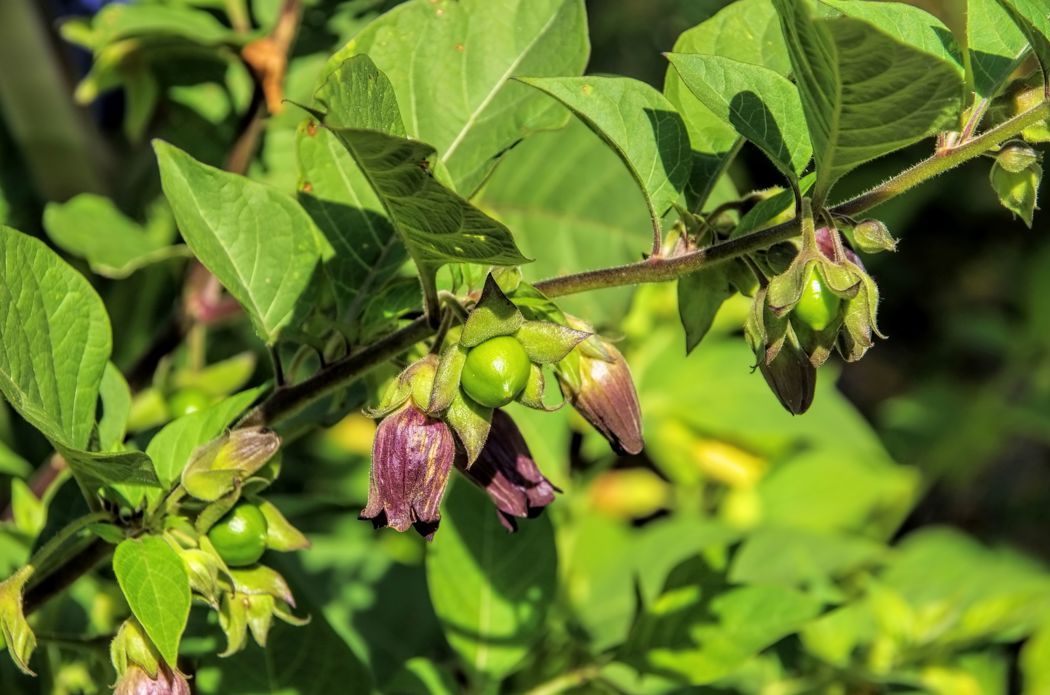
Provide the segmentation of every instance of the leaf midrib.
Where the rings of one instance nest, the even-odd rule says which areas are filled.
[[[443,164],[447,164],[464,139],[480,115],[496,97],[506,84],[508,80],[537,44],[547,33],[561,15],[566,3],[562,3],[543,26],[536,33],[521,52],[511,63],[478,105],[469,115],[464,124],[439,159]]]

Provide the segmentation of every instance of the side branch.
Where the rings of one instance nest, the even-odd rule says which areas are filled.
[[[310,403],[346,386],[364,373],[390,359],[403,353],[435,332],[435,328],[431,327],[425,315],[401,329],[360,350],[329,365],[311,377],[299,383],[277,389],[272,395],[247,414],[237,426],[244,427],[270,425],[289,416]]]
[[[756,251],[796,236],[799,230],[799,221],[792,220],[787,222],[675,257],[653,257],[640,262],[549,279],[536,283],[536,287],[552,298],[590,290],[634,284],[667,281],[718,263]],[[830,212],[837,215],[852,216],[873,208],[965,162],[980,156],[1019,134],[1026,128],[1050,117],[1050,101],[1041,104],[953,148],[943,150],[920,162],[871,190],[833,207]]]

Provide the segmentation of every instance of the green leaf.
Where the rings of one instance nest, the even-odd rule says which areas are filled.
[[[523,78],[523,82],[545,92],[567,106],[614,150],[626,166],[644,195],[654,230],[659,231],[662,216],[680,196],[690,173],[691,156],[688,134],[681,118],[667,99],[644,82],[622,77],[574,77],[570,78]]]
[[[818,206],[823,204],[831,187],[840,177],[861,164],[911,144],[956,123],[961,106],[962,84],[954,64],[901,42],[865,21],[846,16],[813,19],[806,2],[775,0],[802,101],[814,153],[817,177],[813,197]]]
[[[700,520],[679,515],[658,520],[639,529],[632,529],[629,524],[598,514],[587,514],[575,519],[567,529],[569,543],[573,550],[566,563],[564,586],[575,615],[588,630],[591,648],[600,651],[622,644],[636,616],[638,597],[648,603],[659,595],[668,572],[682,561],[707,551],[722,553],[733,538],[734,532]]]
[[[978,98],[989,99],[997,95],[1028,51],[1028,42],[1024,33],[1014,22],[1009,12],[996,0],[967,0],[966,27],[971,73],[967,76]]]
[[[32,471],[33,467],[19,455],[8,447],[9,446],[0,440],[0,474],[9,475],[13,477],[24,477],[29,475]]]
[[[828,448],[802,454],[793,458],[790,465],[779,467],[760,482],[757,490],[763,511],[763,520],[771,524],[778,524],[818,531],[846,530],[865,531],[874,528],[883,533],[890,531],[902,520],[914,503],[918,489],[918,478],[913,469],[891,465],[870,465],[854,459],[844,463],[842,453]],[[816,406],[824,395],[819,394]]]
[[[165,488],[177,482],[194,449],[218,437],[242,413],[253,403],[266,388],[262,386],[239,393],[205,409],[181,417],[168,424],[151,439],[145,451],[153,459],[158,477]]]
[[[1028,639],[1022,648],[1020,656],[1020,665],[1025,688],[1024,692],[1031,693],[1050,692],[1050,622],[1047,622]]]
[[[45,208],[43,222],[48,234],[58,247],[71,254],[87,260],[93,272],[111,278],[123,278],[144,267],[171,258],[188,256],[190,251],[181,245],[171,246],[166,238],[151,233],[119,211],[110,199],[90,194],[81,194],[65,203],[49,203]]]
[[[702,340],[709,330],[720,307],[734,293],[725,269],[722,265],[687,274],[679,278],[677,286],[678,306],[679,317],[685,331],[686,353],[691,352]]]
[[[523,75],[539,76],[580,75],[585,65],[589,49],[583,0],[504,0],[496,4],[487,0],[415,0],[399,6],[370,24],[328,62],[331,70],[349,56],[366,52],[394,84],[409,137],[433,144],[439,153],[438,168],[447,170],[455,190],[469,197],[491,172],[503,154],[530,132],[559,127],[565,123],[564,111],[510,78]]]
[[[171,387],[176,390],[187,389],[199,390],[210,396],[226,396],[243,387],[250,379],[256,368],[256,354],[250,351],[245,351],[222,360],[213,362],[199,369],[191,369],[179,370],[171,376]]]
[[[110,325],[103,303],[86,279],[40,241],[7,227],[0,226],[0,330],[0,390],[11,405],[31,424],[53,441],[79,450],[87,446],[95,421],[95,410],[99,387],[111,349]]]
[[[523,522],[518,534],[508,535],[500,523],[496,511],[483,493],[457,479],[446,497],[443,523],[427,553],[426,568],[431,600],[449,642],[460,656],[470,672],[484,678],[498,680],[513,670],[542,635],[545,615],[554,597],[557,565],[553,529],[546,516]]]
[[[341,319],[352,326],[360,319],[369,298],[396,276],[406,257],[405,251],[386,215],[382,202],[373,190],[368,178],[334,134],[310,121],[300,126],[296,137],[300,175],[300,201],[333,246],[334,254],[323,266],[332,284]],[[367,56],[356,56],[345,61],[329,74],[315,94],[315,100],[325,108],[324,120],[328,125],[376,130],[399,136],[405,134],[392,85]]]
[[[840,13],[867,22],[894,38],[948,63],[961,75],[964,71],[963,57],[951,30],[935,16],[917,7],[901,2],[854,2],[850,0],[821,0],[819,10],[833,9],[829,16],[836,16]]]
[[[728,579],[735,584],[751,584],[774,585],[802,588],[825,585],[830,586],[829,581],[854,571],[881,558],[886,552],[884,546],[864,537],[810,531],[780,527],[768,527],[757,530],[748,536],[734,557]]]
[[[183,561],[166,540],[157,536],[146,536],[140,539],[128,539],[119,544],[113,556],[113,571],[133,613],[143,627],[160,654],[169,665],[177,664],[179,644],[187,622],[191,600],[190,585]]]
[[[684,471],[697,475],[697,460],[691,453],[692,443],[717,433],[717,438],[750,452],[777,458],[777,465],[760,480],[754,492],[764,522],[816,530],[861,529],[874,538],[894,531],[915,502],[919,480],[913,469],[895,465],[869,424],[836,391],[833,378],[819,381],[813,405],[805,417],[795,417],[782,408],[759,372],[749,370],[755,357],[743,340],[712,331],[705,339],[704,346],[687,357],[682,349],[680,331],[669,326],[659,329],[645,325],[638,329],[645,340],[627,355],[637,384],[641,409],[646,418],[646,451],[651,460],[664,472]],[[693,439],[677,435],[694,432]]]
[[[739,0],[728,5],[712,17],[682,34],[675,43],[673,52],[685,54],[711,54],[768,68],[785,77],[791,69],[776,14],[769,0]],[[690,209],[697,209],[707,200],[717,181],[738,150],[740,139],[735,130],[704,106],[682,82],[676,70],[669,65],[665,79],[664,94],[682,115],[688,131],[693,155],[692,169],[687,190]]]
[[[12,519],[17,530],[31,538],[37,537],[45,525],[47,517],[47,505],[45,501],[37,497],[25,481],[20,479],[12,479],[10,483],[10,506]]]
[[[35,572],[33,566],[25,566],[0,583],[0,636],[16,666],[25,674],[33,676],[37,675],[29,667],[28,663],[36,645],[36,638],[26,618],[23,608],[23,596],[25,584]]]
[[[1037,628],[1050,618],[1050,575],[1038,562],[1005,548],[988,548],[957,531],[946,528],[927,528],[910,534],[897,546],[892,562],[879,577],[883,585],[894,592],[918,615],[932,615],[931,610],[943,611],[945,597],[951,597],[951,613],[938,613],[937,640],[940,644],[967,644],[988,639],[1013,641]]]
[[[107,452],[92,452],[66,446],[59,442],[52,442],[58,451],[68,463],[82,487],[89,491],[95,491],[99,488],[130,485],[157,488],[159,484],[150,457],[140,451]]]
[[[168,143],[155,141],[162,185],[183,236],[194,253],[244,307],[260,337],[270,345],[276,341],[281,330],[293,316],[297,301],[309,284],[314,268],[322,254],[322,236],[306,213],[294,200],[266,186],[203,164]]]
[[[789,179],[797,179],[809,162],[812,154],[798,90],[790,81],[770,69],[714,55],[684,54],[671,53],[666,56],[679,73],[684,83],[705,106],[736,130],[738,134],[758,146]]]
[[[124,440],[131,407],[131,394],[129,386],[120,371],[111,363],[107,363],[101,380],[99,393],[102,404],[102,415],[99,419],[98,428],[99,448],[103,451],[111,451],[121,446]]]
[[[1050,12],[1042,0],[999,0],[1000,5],[1011,15],[1018,26],[1026,36],[1033,52],[1038,60],[1044,76],[1044,81],[1050,80]]]
[[[450,667],[439,665],[424,657],[415,657],[406,662],[401,670],[397,672],[388,684],[389,691],[398,693],[402,695],[456,695],[461,689]]]
[[[324,121],[331,127],[369,129],[404,137],[406,133],[394,88],[389,79],[367,55],[357,55],[342,61],[328,74],[314,95],[315,100],[324,107]]]
[[[818,658],[836,666],[848,667],[854,656],[855,649],[863,643],[870,643],[876,635],[877,629],[873,612],[869,604],[862,602],[851,602],[827,612],[812,621],[800,631],[799,637],[807,652]]]
[[[501,265],[515,265],[528,261],[518,250],[508,229],[439,183],[422,165],[435,152],[432,147],[424,143],[371,130],[336,128],[332,131],[354,159],[381,203],[387,218],[398,233],[422,273],[433,275],[436,268],[446,263],[467,262]]]
[[[1043,171],[1040,164],[1034,163],[1018,171],[1010,171],[997,160],[993,165],[990,171],[990,183],[1002,206],[1016,215],[1020,216],[1028,228],[1032,227],[1034,213],[1038,206],[1038,193]]]
[[[801,628],[821,611],[819,601],[796,590],[773,586],[731,587],[699,557],[682,563],[672,571],[660,596],[649,606],[636,624],[624,649],[625,659],[641,671],[683,678],[693,685],[710,683],[733,672],[766,647]]]
[[[333,246],[334,256],[325,263],[324,268],[334,287],[337,305],[341,318],[352,325],[359,317],[369,296],[395,277],[406,257],[405,250],[386,216],[381,202],[371,188],[367,178],[335,135],[327,130],[306,124],[300,127],[297,138],[301,185],[298,199]]]
[[[566,128],[557,132],[537,134],[516,147],[482,190],[479,205],[490,211],[514,230],[516,239],[525,253],[536,258],[534,262],[521,268],[527,279],[533,281],[568,273],[637,261],[650,242],[651,229],[644,201],[631,177],[608,147],[579,121],[574,121]],[[625,314],[633,289],[623,287],[559,298],[560,306],[595,323],[613,323]]]
[[[202,10],[177,5],[139,4],[133,5],[115,4],[103,8],[92,20],[90,30],[74,25],[78,30],[74,34],[64,26],[63,34],[71,40],[96,50],[120,40],[134,38],[144,38],[156,40],[178,38],[202,45],[219,45],[237,38],[237,34],[209,13]]]

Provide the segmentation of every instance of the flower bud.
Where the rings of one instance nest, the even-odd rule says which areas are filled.
[[[847,260],[863,269],[864,265],[859,256],[850,248],[842,244],[835,229],[827,227],[818,227],[815,231],[817,246],[823,256],[830,260],[835,261]]]
[[[185,564],[190,581],[191,588],[212,606],[218,606],[218,580],[220,569],[219,559],[216,554],[196,548],[181,549],[177,550]]]
[[[546,506],[554,500],[554,493],[557,489],[539,470],[520,431],[511,417],[501,410],[496,409],[493,414],[489,436],[476,461],[468,467],[463,457],[457,457],[457,466],[464,475],[487,493],[499,512],[501,523],[511,532],[517,531],[516,518],[533,518],[539,515]]]
[[[410,398],[416,403],[417,407],[425,409],[432,397],[438,363],[437,357],[433,355],[429,355],[407,366],[389,386],[377,408],[366,412],[368,416],[379,419],[397,410]]]
[[[559,364],[558,379],[566,398],[580,414],[606,438],[617,453],[638,454],[644,446],[641,424],[641,417],[637,394],[627,362],[619,351],[607,341],[602,341],[595,336],[608,356],[608,360],[590,356],[578,348]]]
[[[119,677],[132,667],[140,668],[149,678],[158,678],[160,664],[164,662],[146,634],[142,625],[133,616],[122,623],[110,645],[110,654],[112,663]]]
[[[1038,163],[1039,159],[1039,155],[1032,147],[1021,144],[1014,144],[1003,147],[996,156],[996,164],[1011,173],[1019,173]]]
[[[134,618],[129,618],[122,623],[110,646],[111,659],[119,678],[115,688],[116,695],[190,695],[190,690],[186,679],[179,671],[174,671],[160,656],[139,622]]]
[[[200,447],[193,452],[190,462],[183,471],[181,481],[187,492],[195,498],[206,501],[216,501],[256,472],[276,454],[280,446],[280,438],[274,431],[261,427],[254,427],[234,430]]]
[[[115,687],[114,695],[190,695],[191,692],[186,678],[181,673],[173,672],[167,664],[161,663],[155,677],[151,677],[147,672],[137,665],[131,665],[119,679]]]
[[[1043,76],[1041,71],[1036,71],[1027,79],[1016,82],[1014,87],[1011,108],[1006,117],[1018,115],[1037,107],[1044,102],[1046,97]],[[1029,143],[1041,143],[1050,142],[1050,119],[1045,119],[1025,128],[1021,134],[1024,140]]]
[[[806,412],[812,404],[816,380],[816,369],[806,354],[789,340],[785,340],[782,346],[773,359],[767,362],[764,355],[759,355],[758,366],[767,383],[782,405],[791,413],[797,415]]]
[[[429,417],[412,400],[408,401],[379,424],[373,445],[370,484],[367,504],[359,518],[371,520],[376,528],[388,525],[402,532],[412,526],[429,539],[437,528],[440,518],[439,507],[455,455],[455,444],[452,432],[445,422]]]
[[[867,253],[877,253],[883,251],[896,251],[897,241],[891,236],[887,227],[883,222],[873,219],[866,219],[857,223],[852,230],[853,241],[860,250]]]
[[[1042,174],[1042,168],[1038,161],[1038,157],[1029,160],[1025,154],[1017,152],[1021,148],[1013,147],[1000,153],[990,171],[990,182],[1003,207],[1022,218],[1026,225],[1031,229],[1034,212],[1038,207],[1038,192]]]
[[[236,317],[243,311],[235,298],[224,293],[223,287],[210,272],[200,262],[193,262],[183,289],[182,308],[186,317],[195,322],[205,325],[216,325]]]

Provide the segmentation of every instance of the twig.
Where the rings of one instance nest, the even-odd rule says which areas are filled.
[[[114,546],[96,538],[81,550],[67,558],[61,566],[39,583],[32,587],[25,593],[23,605],[25,613],[28,615],[73,584],[78,578],[91,571],[111,555]]]
[[[345,386],[379,364],[406,351],[435,332],[424,315],[407,326],[367,347],[333,363],[313,376],[299,383],[275,390],[270,397],[247,414],[237,426],[244,427],[270,425],[289,416],[306,405],[327,395]]]

